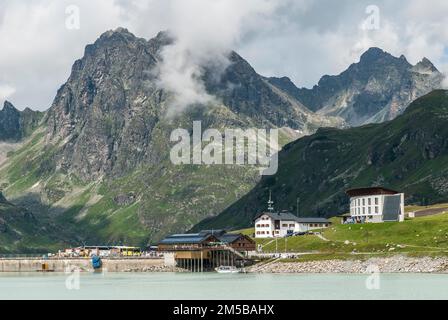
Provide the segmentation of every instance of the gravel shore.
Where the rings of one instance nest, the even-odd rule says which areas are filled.
[[[305,261],[303,262],[280,262],[268,263],[264,265],[256,265],[247,269],[248,272],[263,273],[370,273],[374,272],[391,273],[448,273],[448,258],[442,257],[435,258],[427,257],[421,257],[417,258],[402,256],[373,258],[364,261],[358,260],[351,260],[347,261],[343,260]]]
[[[122,271],[125,272],[171,272],[169,273],[174,272],[178,273],[187,272],[187,270],[181,268],[168,266],[149,266],[151,267],[135,268],[129,268]]]

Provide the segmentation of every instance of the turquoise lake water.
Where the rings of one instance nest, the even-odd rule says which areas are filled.
[[[368,289],[368,275],[322,274],[223,274],[207,273],[203,274],[161,273],[117,273],[95,274],[82,273],[78,276],[72,275],[49,273],[2,273],[0,277],[0,299],[148,299],[182,299],[241,300],[260,299],[265,300],[288,299],[448,299],[448,275],[432,274],[381,274],[375,281],[374,289]]]

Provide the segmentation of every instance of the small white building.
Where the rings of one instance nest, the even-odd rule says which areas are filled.
[[[270,211],[259,214],[255,219],[255,238],[269,238],[284,237],[296,233],[320,229],[329,227],[331,223],[330,221],[324,218],[316,217],[318,218],[300,218],[289,212],[284,211],[282,212],[276,212]]]
[[[350,199],[350,216],[345,218],[345,223],[379,223],[389,221],[404,221],[404,193],[381,187],[369,187],[367,188],[363,188],[351,189],[346,192]]]

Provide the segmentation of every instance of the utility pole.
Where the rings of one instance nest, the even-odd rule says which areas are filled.
[[[287,242],[288,238],[286,236],[285,241],[285,255],[287,252]]]
[[[299,216],[299,207],[300,199],[301,198],[297,197],[297,203],[296,212],[298,218]]]

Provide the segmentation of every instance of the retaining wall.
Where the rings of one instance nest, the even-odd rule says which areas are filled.
[[[42,259],[0,259],[0,272],[32,272],[41,271],[45,269],[56,272],[64,272],[68,269],[73,268],[79,268],[84,271],[93,271],[91,264],[91,259],[50,259],[46,260]],[[152,259],[103,259],[102,260],[103,269],[107,269],[108,272],[146,271],[162,271],[165,267],[163,258],[161,259],[156,258]]]

